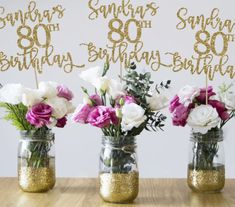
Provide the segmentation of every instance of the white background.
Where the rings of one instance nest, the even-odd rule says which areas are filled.
[[[179,21],[176,16],[178,9],[182,7],[188,7],[189,14],[196,15],[205,14],[206,17],[210,15],[211,10],[216,7],[220,9],[220,15],[222,19],[230,19],[234,20],[234,2],[231,0],[227,1],[217,0],[212,1],[206,0],[189,1],[183,0],[178,1],[162,0],[157,2],[160,7],[159,14],[153,18],[153,28],[144,30],[143,35],[146,50],[159,50],[163,53],[169,51],[177,51],[189,58],[193,53],[193,45],[195,42],[195,31],[188,29],[181,31],[176,30],[176,25]],[[188,127],[182,128],[172,126],[169,112],[165,110],[165,114],[169,117],[164,132],[154,133],[143,132],[138,138],[138,152],[140,173],[142,177],[154,177],[158,178],[173,177],[186,177],[186,173],[188,158],[188,146],[190,130]],[[66,9],[65,15],[63,19],[59,21],[61,31],[52,33],[52,42],[56,52],[62,54],[69,51],[73,54],[74,62],[81,64],[86,64],[86,68],[104,63],[102,61],[91,64],[87,63],[87,52],[85,48],[81,48],[79,44],[85,42],[93,42],[98,46],[104,47],[107,42],[108,21],[101,18],[92,22],[88,18],[89,10],[87,6],[87,1],[75,0],[65,1],[48,1],[45,0],[36,2],[40,10],[50,8],[55,5],[62,4]],[[57,176],[62,177],[96,177],[98,172],[98,159],[101,142],[101,132],[99,129],[83,125],[75,125],[70,122],[65,129],[55,129],[56,137],[56,164]],[[19,136],[19,132],[7,122],[0,120],[0,161],[1,165],[0,172],[0,176],[17,176],[17,147]],[[89,86],[78,78],[79,71],[77,70],[67,74],[57,67],[45,67],[43,74],[39,76],[39,79],[45,81],[51,80],[66,84],[74,91],[76,99],[73,101],[76,105],[82,101],[80,85]],[[201,86],[205,85],[205,76],[191,75],[186,71],[177,73],[173,73],[171,70],[162,68],[159,72],[152,72],[153,79],[157,82],[168,79],[172,79],[172,95],[177,92],[180,88],[186,84]],[[225,128],[226,175],[230,178],[235,178],[234,149],[235,145],[234,132],[234,128],[235,120],[232,120]],[[11,69],[5,72],[0,72],[0,81],[2,84],[11,83],[21,83],[27,86],[31,87],[35,86],[33,70],[19,72],[17,69]],[[15,55],[19,50],[16,45],[17,39],[16,31],[17,27],[8,26],[0,32],[0,50],[5,52],[8,55]],[[0,5],[5,7],[6,13],[16,11],[20,9],[26,10],[28,3],[14,0],[0,0]],[[216,87],[223,82],[229,83],[231,80],[226,77],[217,76],[215,80],[210,84]],[[229,44],[230,63],[235,66],[234,55],[234,43]],[[120,65],[111,65],[112,76],[118,75]],[[131,1],[135,4],[144,4],[149,1]],[[138,66],[145,70],[151,70],[142,64]],[[0,111],[0,117],[3,117],[3,111]],[[111,1],[102,1],[107,3]]]

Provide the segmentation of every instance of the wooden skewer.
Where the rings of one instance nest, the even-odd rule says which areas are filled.
[[[38,77],[36,69],[34,69],[35,80],[36,84],[36,88],[38,89],[39,88]]]
[[[206,105],[208,105],[208,74],[206,70]]]

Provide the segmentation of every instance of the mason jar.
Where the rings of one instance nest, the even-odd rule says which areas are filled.
[[[205,134],[197,133],[192,132],[190,140],[188,174],[187,179],[188,185],[193,191],[203,193],[213,193],[220,192],[224,188],[225,182],[225,163],[224,158],[223,135],[223,131],[220,129],[214,129],[209,131]]]
[[[53,188],[55,184],[55,162],[54,139],[54,134],[50,131],[42,132],[38,131],[20,131],[20,138],[18,148],[18,177],[19,185],[23,191],[28,192],[44,192],[49,190]]]
[[[102,147],[100,155],[99,168],[100,195],[104,201],[116,203],[128,203],[133,201],[137,197],[139,189],[139,175],[137,161],[136,144],[135,137],[113,137],[103,136],[102,141]]]

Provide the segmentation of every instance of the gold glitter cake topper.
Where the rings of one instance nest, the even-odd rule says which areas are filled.
[[[60,31],[60,23],[52,23],[56,20],[62,19],[64,15],[65,10],[62,5],[58,5],[40,12],[35,1],[30,1],[27,8],[27,11],[18,10],[17,12],[7,13],[6,12],[4,7],[0,7],[0,30],[4,30],[7,25],[14,27],[18,26],[16,31],[17,35],[17,45],[21,52],[17,52],[16,56],[8,56],[2,51],[0,51],[0,71],[6,71],[11,68],[16,68],[21,71],[26,70],[33,68],[37,73],[42,73],[44,66],[56,66],[63,69],[66,73],[72,72],[74,69],[84,67],[84,65],[78,65],[74,64],[71,52],[67,52],[64,54],[54,54],[54,47],[51,42],[52,40],[51,33]],[[44,41],[40,40],[39,34],[39,30],[43,31],[45,39]],[[33,24],[33,27],[28,25]]]
[[[195,42],[193,47],[195,54],[190,57],[192,58],[185,58],[181,56],[178,52],[174,53],[169,53],[173,58],[173,71],[177,72],[183,70],[189,70],[193,74],[200,74],[204,72],[209,80],[213,80],[217,72],[222,76],[228,75],[232,80],[235,76],[235,70],[233,65],[229,65],[229,57],[228,53],[229,45],[235,41],[234,26],[235,28],[235,20],[228,19],[224,20],[220,17],[220,10],[217,8],[212,9],[210,16],[208,17],[202,14],[197,16],[191,16],[187,14],[189,13],[188,9],[183,7],[177,11],[177,17],[180,22],[176,25],[176,29],[182,31],[188,27],[193,30],[197,30],[195,36]],[[219,43],[219,38],[222,39],[222,49],[218,48]]]
[[[131,0],[122,0],[118,2],[120,3],[115,2],[106,4],[102,4],[100,0],[89,0],[88,7],[91,11],[88,17],[92,22],[100,18],[108,19],[108,31],[107,38],[109,42],[105,47],[98,47],[95,43],[91,42],[87,43],[82,43],[81,46],[85,46],[88,51],[88,62],[95,62],[98,60],[102,60],[109,63],[120,63],[121,68],[127,68],[133,61],[138,63],[143,62],[147,65],[150,65],[151,69],[156,71],[162,66],[168,66],[161,62],[161,55],[159,50],[154,50],[150,51],[144,50],[144,42],[142,39],[143,34],[146,29],[151,29],[153,25],[152,18],[158,15],[159,6],[154,1],[146,3],[141,5],[135,6]],[[133,35],[131,31],[136,34]]]

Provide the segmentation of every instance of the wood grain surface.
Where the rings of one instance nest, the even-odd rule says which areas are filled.
[[[98,183],[97,179],[77,178],[58,178],[57,183],[54,189],[46,193],[25,193],[20,190],[16,178],[0,178],[0,207],[235,207],[235,180],[227,180],[225,189],[222,193],[214,194],[197,194],[190,191],[187,186],[185,179],[140,179],[140,192],[138,197],[133,204],[112,204],[103,202],[99,196]]]

